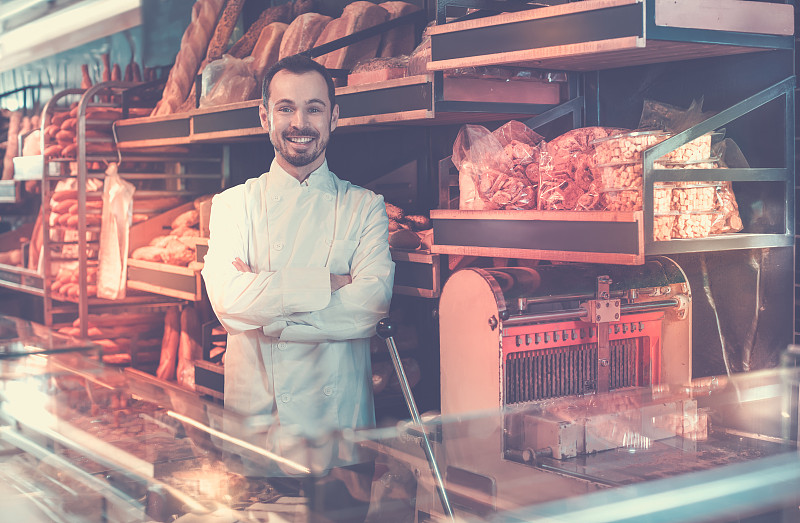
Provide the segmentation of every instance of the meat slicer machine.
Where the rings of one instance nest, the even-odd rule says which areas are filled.
[[[482,516],[548,500],[583,494],[628,480],[618,468],[611,472],[579,460],[605,450],[647,447],[655,440],[687,435],[690,442],[705,425],[694,399],[667,394],[659,398],[661,384],[688,384],[691,379],[691,290],[682,269],[670,258],[654,258],[641,266],[631,267],[571,264],[460,270],[452,275],[443,288],[439,304],[442,425],[433,445],[453,513]],[[425,496],[422,485],[417,500],[417,521],[452,519],[451,513],[436,496]]]

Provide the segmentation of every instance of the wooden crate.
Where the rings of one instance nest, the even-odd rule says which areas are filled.
[[[146,291],[157,294],[193,301],[198,301],[202,299],[202,278],[199,269],[178,266],[129,258],[127,274],[127,288]],[[140,247],[148,245],[153,238],[167,234],[171,231],[171,222],[182,213],[194,208],[194,204],[189,202],[132,227],[130,231],[130,253]]]

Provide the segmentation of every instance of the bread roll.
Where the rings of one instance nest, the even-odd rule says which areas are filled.
[[[391,29],[382,35],[382,37],[377,56],[382,57],[393,57],[406,55],[410,55],[415,47],[415,31],[414,24],[406,24]],[[389,19],[391,20],[408,15],[420,9],[411,3],[393,0],[378,4],[382,7],[389,13]]]
[[[300,53],[312,48],[328,24],[334,18],[317,13],[310,12],[310,13],[303,14],[294,19],[287,29],[281,42],[279,57],[280,59]]]
[[[278,61],[281,43],[288,26],[287,24],[280,22],[274,22],[263,29],[256,43],[251,55],[254,59],[250,66],[253,74],[257,80],[257,86],[260,87],[263,76],[268,68]]]
[[[345,7],[341,17],[330,22],[325,29],[316,43],[315,47],[327,43],[387,21],[389,14],[384,8],[367,1],[360,0],[350,4]],[[350,45],[317,58],[318,62],[330,69],[351,69],[356,63],[376,57],[381,37],[376,36]]]

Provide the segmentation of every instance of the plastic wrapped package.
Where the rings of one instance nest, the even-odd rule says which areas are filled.
[[[638,128],[644,130],[658,130],[673,133],[679,133],[697,124],[713,115],[713,113],[702,113],[703,98],[699,100],[694,100],[688,109],[683,109],[676,106],[649,99],[644,100],[642,112]]]
[[[409,56],[408,65],[408,76],[424,75],[428,73],[427,67],[431,60],[431,40],[426,27],[426,29],[423,33],[420,44],[415,48]],[[433,26],[433,22],[431,22],[428,26],[429,27]]]
[[[710,233],[713,234],[720,234],[738,232],[743,229],[743,224],[739,212],[731,181],[720,182],[717,186],[716,209],[718,212],[714,217]]]
[[[653,239],[656,241],[665,241],[671,239],[674,225],[677,219],[677,215],[668,213],[664,214],[655,214],[653,220]]]
[[[600,197],[599,193],[600,187],[595,176],[596,167],[593,142],[621,131],[615,128],[595,127],[587,127],[569,131],[541,146],[539,169],[540,178],[539,195],[539,210],[596,210]]]
[[[467,174],[473,179],[476,194],[485,204],[484,209],[536,209],[536,187],[525,173],[526,166],[531,165],[535,154],[529,144],[513,139],[509,140],[512,136],[525,139],[523,135],[512,129],[517,125],[511,125],[500,133],[507,145],[503,145],[498,137],[483,126],[468,124],[461,128],[453,146],[453,162],[460,173]],[[465,190],[471,189],[466,185]]]
[[[98,274],[97,297],[111,299],[124,299],[126,295],[127,269],[127,264],[129,245],[129,231],[132,221],[133,196],[135,191],[134,185],[122,179],[117,172],[117,164],[111,163],[106,173],[106,181],[104,188]]]
[[[672,232],[672,238],[703,238],[710,235],[712,226],[718,218],[719,212],[698,212],[692,213],[677,214],[675,223]]]
[[[228,55],[224,55],[221,59],[209,63],[204,69],[202,75],[202,86],[200,102],[200,107],[209,107],[244,101],[248,100],[257,83],[249,64],[253,62],[252,58],[239,59]]]

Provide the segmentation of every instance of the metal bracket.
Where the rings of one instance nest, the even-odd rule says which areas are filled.
[[[596,299],[587,301],[580,307],[588,311],[588,318],[590,322],[597,325],[597,337],[598,341],[597,348],[597,392],[608,392],[610,384],[610,355],[609,324],[620,319],[621,311],[619,299],[610,300],[610,288],[612,281],[609,276],[604,275],[597,278]]]

